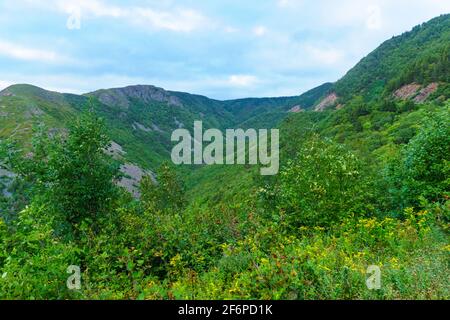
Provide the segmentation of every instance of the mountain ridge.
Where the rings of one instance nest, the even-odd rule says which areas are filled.
[[[137,84],[124,87],[97,90],[80,95],[50,91],[33,85],[21,84],[12,85],[0,91],[0,138],[13,137],[26,144],[30,141],[33,125],[43,123],[53,131],[64,129],[68,123],[90,103],[105,120],[112,140],[117,149],[123,150],[121,158],[124,163],[131,163],[140,167],[144,170],[153,170],[162,162],[170,159],[171,145],[171,131],[182,127],[192,130],[193,122],[197,120],[203,121],[204,128],[271,128],[276,127],[291,114],[311,110],[323,112],[332,109],[344,109],[349,105],[354,108],[353,100],[360,97],[363,102],[377,100],[390,106],[392,100],[400,99],[397,94],[403,87],[416,83],[414,96],[408,97],[413,103],[421,103],[438,98],[445,101],[450,96],[449,81],[449,58],[450,46],[446,39],[450,37],[450,13],[433,19],[414,28],[410,31],[386,41],[365,57],[336,82],[328,82],[296,96],[217,100],[201,95],[169,90],[152,85]]]

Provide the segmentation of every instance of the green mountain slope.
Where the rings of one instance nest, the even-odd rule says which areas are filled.
[[[287,118],[282,117],[279,125],[282,151],[281,156],[282,163],[286,163],[296,155],[302,142],[308,134],[315,133],[347,145],[374,163],[397,152],[416,135],[419,129],[423,125],[422,119],[430,112],[437,112],[450,98],[449,84],[450,68],[449,43],[450,35],[450,15],[443,15],[425,23],[402,35],[388,40],[361,61],[336,83],[323,85],[302,96],[306,112],[291,112]],[[229,172],[228,179],[234,183],[223,186],[222,180],[215,183],[210,177],[217,168],[206,168],[192,173],[191,178],[194,193],[200,195],[204,189],[211,190],[205,195],[212,199],[229,199],[234,192],[237,199],[241,200],[243,191],[248,198],[253,191],[244,190],[240,185],[245,184],[238,176],[247,178],[247,185],[256,185],[249,180],[258,180],[257,171],[244,167],[232,170],[225,167],[222,169]],[[238,108],[243,114],[253,114],[258,111],[252,109],[252,104],[245,107],[239,105],[247,100],[238,100],[229,103],[229,108]],[[259,106],[263,108],[270,101],[259,101]],[[268,117],[278,114],[269,112],[261,117]],[[430,93],[421,97],[421,93],[430,88]],[[294,105],[292,98],[287,98],[288,105]],[[311,112],[312,109],[326,112]]]
[[[415,28],[411,31],[387,41],[373,52],[363,59],[340,80],[335,83],[326,83],[299,96],[271,98],[253,98],[224,101],[220,101],[201,96],[180,92],[168,91],[153,86],[139,85],[122,88],[104,89],[83,95],[77,95],[52,92],[30,85],[14,85],[0,92],[0,138],[13,137],[27,145],[30,140],[33,125],[44,123],[53,132],[64,130],[67,123],[90,103],[94,105],[98,113],[106,120],[110,137],[114,143],[112,152],[121,162],[136,165],[145,170],[157,168],[164,160],[169,160],[172,146],[170,139],[171,131],[183,127],[191,130],[195,120],[202,120],[205,128],[271,128],[276,126],[291,114],[309,110],[324,110],[332,106],[342,107],[346,110],[352,109],[355,114],[345,115],[353,118],[353,126],[363,126],[360,120],[356,121],[356,115],[369,113],[363,106],[351,101],[356,96],[362,96],[365,102],[386,100],[393,100],[393,93],[403,86],[414,82],[418,84],[412,86],[413,94],[420,95],[424,87],[430,83],[437,82],[436,88],[430,89],[431,95],[425,97],[429,100],[439,98],[444,101],[448,98],[450,15],[443,15]],[[196,170],[194,181],[202,180],[202,173]],[[391,110],[396,102],[392,101],[383,107]],[[192,168],[182,167],[182,171],[188,171]],[[345,128],[345,124],[341,122],[340,127]],[[409,130],[403,128],[403,134]],[[406,87],[406,92],[411,88]]]
[[[272,127],[288,115],[288,111],[294,107],[309,108],[326,93],[331,85],[327,84],[296,97],[248,99],[229,101],[219,101],[202,96],[179,92],[174,92],[151,86],[141,85],[110,89],[104,89],[83,95],[77,95],[52,92],[30,85],[14,85],[0,92],[0,138],[15,136],[18,141],[29,142],[32,126],[41,123],[45,124],[53,131],[62,130],[70,120],[91,102],[102,117],[106,119],[111,138],[123,151],[124,161],[130,161],[144,168],[154,168],[164,161],[169,159],[172,145],[170,138],[172,130],[183,127],[192,130],[194,121],[201,120],[205,128],[216,128],[223,129],[243,126]]]
[[[12,212],[14,218],[6,219],[0,214],[0,298],[9,299],[336,299],[445,299],[449,299],[450,162],[450,103],[448,95],[448,55],[442,45],[448,43],[448,15],[437,18],[384,44],[335,84],[326,84],[299,97],[216,101],[204,97],[167,91],[149,86],[140,86],[103,90],[81,96],[55,93],[26,85],[14,86],[0,92],[0,138],[13,137],[28,141],[32,123],[44,122],[51,128],[62,128],[89,103],[105,118],[110,138],[115,142],[113,155],[120,161],[135,163],[149,170],[169,156],[169,133],[182,125],[189,128],[193,120],[204,119],[206,126],[276,126],[280,129],[281,159],[279,175],[260,177],[257,166],[199,166],[196,171],[181,167],[188,190],[184,193],[182,184],[168,166],[163,168],[159,185],[145,179],[142,197],[135,200],[115,187],[110,174],[109,158],[98,147],[94,151],[97,161],[93,164],[90,156],[100,137],[95,117],[84,119],[66,141],[50,147],[50,157],[42,157],[36,166],[25,166],[37,185],[32,200],[22,199],[20,189],[10,198],[0,196],[0,209]],[[67,290],[67,265],[81,265],[83,290]],[[370,269],[381,271],[381,286],[370,287]],[[21,162],[28,164],[35,161],[26,156]],[[77,219],[67,215],[67,208]],[[2,156],[9,150],[1,147]]]
[[[345,101],[356,95],[364,95],[368,100],[376,99],[384,95],[387,88],[389,94],[403,85],[415,82],[425,85],[434,82],[449,82],[450,36],[450,13],[433,19],[421,25],[415,27],[410,31],[386,41],[374,51],[364,58],[341,79],[334,86],[334,91]]]

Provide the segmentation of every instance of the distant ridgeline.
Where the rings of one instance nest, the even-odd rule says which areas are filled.
[[[104,89],[82,95],[57,93],[26,84],[14,85],[0,92],[0,139],[12,138],[21,142],[26,150],[29,145],[33,126],[42,123],[46,125],[51,134],[65,131],[68,121],[80,113],[89,103],[94,106],[98,114],[106,120],[111,141],[109,152],[121,164],[127,180],[123,185],[132,192],[136,191],[135,186],[143,175],[152,171],[164,161],[169,160],[172,146],[170,136],[174,129],[185,128],[192,129],[194,121],[202,121],[205,129],[212,128],[224,129],[231,128],[275,128],[289,115],[311,110],[320,111],[348,108],[360,102],[383,104],[382,108],[390,109],[393,101],[405,101],[416,104],[432,101],[445,101],[449,98],[450,56],[450,14],[438,17],[384,43],[361,61],[336,83],[326,83],[299,96],[271,98],[255,98],[221,101],[187,93],[168,91],[153,86],[139,85],[122,88]],[[371,112],[362,108],[359,113]]]

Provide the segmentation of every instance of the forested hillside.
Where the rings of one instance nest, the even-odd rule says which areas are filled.
[[[410,31],[388,40],[361,61],[356,67],[352,69],[340,80],[335,85],[335,92],[346,101],[355,95],[362,95],[369,99],[377,100],[381,95],[388,95],[402,86],[413,82],[424,85],[434,82],[449,82],[450,23],[448,13],[415,27]],[[448,86],[446,86],[447,93],[448,95]]]
[[[336,83],[325,84],[297,97],[250,99],[219,101],[200,96],[168,91],[150,86],[136,86],[98,91],[81,96],[55,93],[27,85],[12,86],[0,93],[0,171],[3,194],[0,198],[0,298],[22,299],[449,299],[449,293],[450,151],[449,51],[450,15],[443,15],[386,42],[365,58]],[[261,177],[256,165],[177,167],[166,161],[170,159],[170,132],[181,127],[191,129],[193,120],[203,120],[206,127],[280,128],[281,170],[277,176]],[[81,290],[68,290],[66,269],[70,264],[81,267]],[[381,271],[381,286],[375,291],[366,286],[368,266],[378,266]],[[136,187],[134,196],[120,185],[129,178]],[[133,164],[138,166],[138,177],[126,176]]]

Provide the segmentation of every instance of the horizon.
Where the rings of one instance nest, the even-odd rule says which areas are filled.
[[[218,99],[210,97],[205,95],[192,92],[188,92],[173,90],[156,86],[151,84],[134,84],[126,85],[122,87],[98,88],[88,92],[74,93],[61,91],[57,91],[49,89],[30,83],[14,83],[0,89],[0,93],[12,87],[19,86],[29,86],[33,87],[49,92],[53,92],[59,94],[70,94],[82,96],[94,93],[98,91],[105,90],[114,90],[126,88],[131,87],[152,87],[163,90],[166,92],[179,93],[187,94],[197,96],[201,96],[208,99],[222,102],[231,101],[251,99],[291,98],[300,96],[316,88],[311,88],[307,90],[296,95],[280,96],[260,96],[258,97],[250,96],[238,98],[226,99]],[[335,83],[333,82],[328,82],[328,83]],[[327,83],[321,85],[328,84]]]
[[[250,98],[297,96],[327,82],[336,82],[361,60],[385,41],[433,18],[450,12],[450,3],[438,0],[429,1],[425,4],[420,1],[398,1],[394,4],[379,0],[364,4],[354,0],[346,0],[338,4],[328,0],[313,4],[300,0],[275,0],[262,4],[252,3],[237,3],[225,6],[219,3],[198,4],[188,0],[159,2],[134,0],[125,5],[123,1],[22,0],[14,1],[8,0],[0,4],[0,19],[5,27],[0,32],[0,67],[3,71],[0,77],[0,90],[15,84],[29,84],[51,91],[76,94],[86,94],[97,90],[138,85],[151,85],[168,91],[185,92],[223,101]],[[401,8],[405,13],[399,18],[395,12]],[[324,7],[334,15],[324,14]]]

